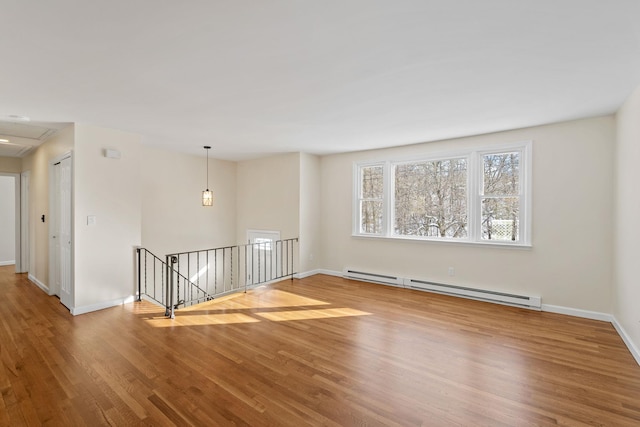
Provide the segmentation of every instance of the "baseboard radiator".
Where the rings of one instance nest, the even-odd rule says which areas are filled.
[[[395,286],[404,287],[404,279],[399,277],[387,275],[372,273],[358,271],[354,270],[346,269],[344,271],[343,277],[348,278],[370,282],[383,284]]]
[[[416,279],[402,278],[395,276],[345,269],[342,277],[370,282],[402,287],[419,290],[432,292],[501,304],[526,308],[536,310],[541,310],[541,297],[521,295],[489,290],[439,283]]]

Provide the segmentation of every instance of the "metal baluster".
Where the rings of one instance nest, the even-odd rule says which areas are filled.
[[[138,297],[137,301],[140,302],[141,300],[141,249],[137,247],[137,268],[138,288]]]
[[[217,289],[218,276],[217,275],[217,268],[218,264],[217,259],[217,255],[218,249],[214,250],[214,282],[215,280],[214,286],[215,294],[218,294]]]
[[[171,280],[169,276],[170,257],[166,255],[166,262],[165,266],[166,274],[166,282],[165,286],[166,290],[166,296],[165,303],[167,304],[166,307],[165,316],[170,316],[171,314],[170,308],[171,306],[169,302],[173,299],[169,294],[172,290],[170,284]]]
[[[292,238],[291,243],[291,280],[293,283],[294,277],[294,270],[295,272],[294,263],[294,242]]]
[[[261,243],[258,243],[258,283],[261,283],[261,254],[262,250],[261,247]]]
[[[157,300],[156,293],[156,259],[154,255],[153,260],[153,267],[152,265],[153,273],[153,298]],[[149,295],[148,294],[147,285],[146,275],[147,277],[147,272],[146,267],[147,269],[147,264],[146,257],[147,253],[145,251],[145,294]]]
[[[223,270],[222,274],[223,274],[222,278],[223,284],[223,292],[226,292],[226,248],[223,248],[222,251],[222,262]]]
[[[153,263],[152,267],[153,273],[153,299],[157,301],[156,286],[156,259],[154,255],[153,259]],[[145,278],[145,294],[149,295],[148,294],[146,280],[146,276]],[[147,261],[145,260],[145,276],[147,275],[146,270],[146,265]],[[145,258],[146,260],[146,252],[145,254]]]
[[[162,301],[165,305],[167,302],[164,298],[164,291],[163,287],[165,283],[165,275],[166,269],[162,268],[162,264],[160,264],[160,293],[162,300]],[[156,284],[154,283],[153,285],[155,289]]]
[[[247,265],[248,261],[247,252],[247,245],[244,245],[245,261],[244,265],[245,269],[244,282],[244,291],[246,294],[247,290],[247,284],[248,280],[247,275]]]
[[[179,261],[179,257],[172,256],[170,262],[171,260],[171,265],[170,270],[171,268],[170,289],[170,318],[173,319],[175,318],[175,309],[173,297],[174,293],[174,264]],[[179,287],[178,289],[178,303],[179,301]],[[178,288],[179,286],[179,280],[178,282]]]
[[[279,243],[278,256],[279,254],[279,277],[282,277],[284,272],[283,262],[284,256],[283,242],[282,239]]]
[[[276,278],[280,277],[278,271],[278,240],[276,240],[275,243],[275,272]]]
[[[196,276],[197,274],[196,281],[198,289],[197,293],[199,295],[201,287],[200,284],[200,252],[197,252],[196,267]],[[200,297],[198,297],[198,301],[200,302]]]
[[[181,281],[177,280],[177,285],[176,300],[176,304],[180,305],[180,282]],[[177,271],[175,272],[179,272],[180,270],[180,255],[178,255],[177,258]],[[186,298],[186,292],[185,294],[185,300]]]
[[[145,286],[145,294],[149,295],[148,294],[147,281],[147,254],[148,252],[145,248],[145,255],[144,253],[145,261],[144,260],[145,268],[145,276],[144,280]],[[155,267],[154,270],[154,282],[153,280],[154,286],[154,300],[155,298]],[[154,260],[154,268],[155,266],[155,258]]]

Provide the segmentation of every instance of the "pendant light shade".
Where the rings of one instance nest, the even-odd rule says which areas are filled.
[[[205,206],[212,206],[213,202],[213,192],[208,189],[202,192],[202,205]]]
[[[213,204],[213,192],[209,190],[208,171],[209,173],[208,162],[208,153],[211,148],[210,146],[204,146],[205,151],[206,149],[207,157],[206,165],[207,175],[207,186],[205,191],[202,191],[202,205],[205,206],[212,206]]]

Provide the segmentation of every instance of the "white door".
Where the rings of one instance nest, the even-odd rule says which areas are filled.
[[[249,244],[251,244],[251,249],[249,253],[247,280],[247,284],[255,284],[267,282],[278,277],[280,261],[281,251],[277,244],[280,239],[280,231],[248,230],[247,235]]]
[[[69,309],[73,309],[73,286],[71,274],[71,184],[71,158],[67,157],[54,164],[53,176],[54,182],[52,194],[52,208],[51,225],[53,230],[52,237],[52,282],[53,286],[52,293],[57,294],[60,298],[61,303]]]
[[[50,203],[49,227],[50,239],[50,256],[49,289],[50,295],[55,295],[60,296],[60,255],[61,249],[59,244],[60,222],[58,213],[60,204],[60,162],[51,165]],[[46,220],[43,214],[39,221],[45,222]]]

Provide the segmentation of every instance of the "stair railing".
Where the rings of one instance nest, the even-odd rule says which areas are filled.
[[[137,248],[137,262],[138,266],[137,270],[138,280],[138,301],[141,301],[143,294],[152,301],[165,307],[165,316],[169,317],[173,315],[173,310],[181,305],[187,306],[213,299],[213,296],[207,293],[178,272],[171,268],[171,265],[160,258],[145,248]],[[185,302],[184,298],[180,299],[182,288],[184,296],[188,292],[192,297],[190,301]],[[176,288],[176,292],[171,291]]]
[[[241,291],[288,277],[292,280],[296,273],[298,238],[253,243],[169,254],[162,260],[144,248],[138,248],[138,301],[144,295],[166,308],[165,316],[174,318],[176,309],[208,301],[214,298]]]

